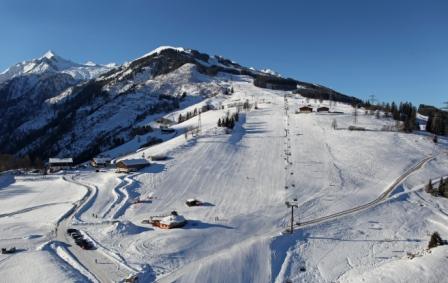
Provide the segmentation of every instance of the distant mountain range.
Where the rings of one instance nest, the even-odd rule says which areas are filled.
[[[329,99],[350,103],[362,103],[359,99],[345,95],[323,86],[283,77],[270,69],[260,71],[240,65],[232,61],[219,56],[212,56],[190,49],[167,47],[161,47],[143,56],[124,65],[98,65],[93,63],[79,64],[63,58],[50,51],[37,59],[16,64],[0,74],[0,153],[37,156],[41,158],[52,156],[73,156],[78,161],[83,161],[103,151],[114,147],[132,138],[133,129],[153,120],[159,115],[190,105],[191,101],[199,101],[215,95],[228,94],[234,80],[249,79],[258,87],[286,90],[299,93],[306,97]]]

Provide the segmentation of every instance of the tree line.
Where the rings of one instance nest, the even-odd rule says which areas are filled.
[[[17,169],[29,169],[33,168],[40,169],[44,168],[44,163],[40,158],[36,157],[34,158],[27,155],[23,157],[17,157],[13,155],[9,154],[0,154],[0,171],[3,171]]]
[[[417,114],[417,108],[410,102],[401,102],[398,104],[394,102],[390,103],[373,104],[369,101],[365,101],[362,106],[367,110],[378,111],[382,111],[385,117],[390,117],[394,120],[403,122],[403,130],[407,132],[411,132],[417,128],[416,118]]]
[[[213,107],[210,105],[209,104],[202,106],[203,107],[199,110],[196,108],[195,107],[193,111],[189,111],[184,115],[183,116],[181,112],[179,115],[177,121],[179,123],[181,123],[190,119],[200,114],[208,111],[212,109]]]
[[[418,129],[416,121],[417,112],[428,117],[425,128],[425,130],[436,135],[446,135],[448,132],[448,112],[442,110],[432,106],[420,104],[418,110],[411,102],[401,102],[398,104],[394,102],[390,103],[373,104],[369,101],[365,101],[362,106],[366,109],[371,110],[378,110],[384,112],[385,117],[390,117],[397,121],[402,121],[403,123],[404,130],[409,132],[415,129]]]
[[[447,197],[448,199],[448,178],[446,179],[445,180],[442,176],[439,182],[439,186],[436,188],[433,186],[432,181],[433,180],[429,180],[429,181],[425,188],[425,192],[426,192],[433,195],[434,196],[440,196]]]
[[[220,127],[224,127],[229,129],[233,129],[237,121],[238,123],[239,119],[239,116],[238,111],[237,113],[233,113],[232,115],[227,114],[226,117],[225,117],[218,119],[217,126]]]

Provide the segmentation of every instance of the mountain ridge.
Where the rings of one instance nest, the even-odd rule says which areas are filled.
[[[344,95],[329,88],[288,78],[281,77],[278,73],[254,70],[220,56],[211,56],[196,50],[177,47],[162,46],[130,62],[95,73],[91,77],[74,75],[68,71],[79,66],[86,69],[93,66],[77,64],[63,58],[50,51],[40,58],[29,61],[20,67],[28,66],[33,72],[19,73],[10,79],[0,81],[0,101],[5,115],[1,121],[4,126],[0,126],[0,152],[19,155],[30,155],[45,158],[52,156],[75,156],[78,161],[85,160],[101,152],[133,138],[132,132],[135,127],[139,127],[142,120],[151,121],[151,117],[191,105],[194,101],[203,100],[216,95],[228,95],[233,80],[245,77],[252,80],[255,86],[289,91],[299,93],[304,96],[319,99],[329,99],[350,103],[362,103],[359,99]],[[33,99],[19,99],[25,96]]]

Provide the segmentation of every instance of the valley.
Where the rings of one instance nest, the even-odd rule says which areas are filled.
[[[16,246],[22,250],[14,255],[0,256],[0,276],[8,281],[71,281],[118,282],[135,273],[142,282],[289,282],[372,282],[390,275],[387,271],[392,265],[399,280],[431,281],[437,279],[428,267],[431,262],[446,264],[446,246],[439,247],[432,253],[425,251],[430,233],[436,231],[447,236],[448,200],[424,193],[423,188],[429,178],[435,180],[448,174],[448,158],[445,139],[436,145],[422,133],[410,134],[379,130],[385,125],[393,125],[396,121],[364,114],[361,108],[356,125],[370,129],[366,131],[351,131],[346,128],[353,123],[352,105],[327,100],[309,99],[290,91],[272,90],[254,86],[250,76],[221,74],[217,77],[235,90],[231,96],[221,94],[207,98],[207,102],[218,107],[173,126],[176,132],[159,144],[141,148],[136,138],[106,152],[115,160],[139,158],[160,154],[168,156],[166,160],[153,161],[150,166],[130,174],[116,173],[114,168],[101,169],[79,168],[43,176],[2,174],[0,178],[0,205],[1,245]],[[173,209],[189,220],[184,228],[164,230],[141,222],[153,216],[169,214]],[[232,131],[227,132],[217,126],[217,120],[239,110],[235,105],[247,101],[258,109],[240,110],[239,119]],[[67,228],[79,228],[94,244],[95,250],[81,250],[66,233]],[[290,211],[284,202],[296,200],[295,225],[294,234],[283,233],[289,224]],[[294,113],[301,107],[308,104],[313,107],[328,106],[334,113]],[[183,131],[198,125],[199,118],[201,122],[201,133],[184,137]],[[188,208],[185,200],[196,197],[207,205]],[[165,114],[164,118],[175,117],[189,108],[184,108]],[[204,102],[192,101],[189,109],[200,108]],[[337,120],[338,129],[332,127],[333,120]]]

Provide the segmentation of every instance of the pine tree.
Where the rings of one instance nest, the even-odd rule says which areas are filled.
[[[432,126],[433,116],[431,112],[428,116],[428,120],[427,121],[425,130],[429,132],[432,132]]]
[[[235,124],[234,118],[230,118],[229,121],[229,128],[232,129],[234,128]]]
[[[441,197],[442,196],[445,194],[445,187],[443,177],[441,177],[439,182],[438,193]]]
[[[433,189],[432,180],[430,179],[428,184],[426,185],[425,190],[426,192],[432,194],[434,190]]]
[[[448,180],[444,180],[443,183],[443,196],[448,198]]]
[[[182,123],[184,121],[183,118],[182,114],[179,114],[178,119],[178,123]]]
[[[434,232],[431,236],[428,246],[428,249],[430,249],[444,244],[444,242],[438,232]]]
[[[218,125],[218,127],[222,127],[222,124],[221,119],[218,119],[217,127]]]
[[[431,125],[431,132],[438,135],[445,135],[445,123],[444,123],[442,115],[440,113],[436,113],[433,118]]]

